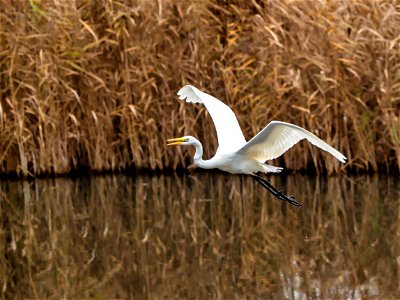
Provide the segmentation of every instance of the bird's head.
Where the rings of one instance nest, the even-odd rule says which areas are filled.
[[[199,142],[198,141],[198,140],[191,136],[184,136],[184,137],[169,139],[167,141],[167,146],[178,145],[193,145]]]

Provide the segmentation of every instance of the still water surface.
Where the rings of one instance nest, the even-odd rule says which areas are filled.
[[[400,298],[400,191],[398,177],[334,177],[326,179],[297,175],[285,177],[270,177],[272,183],[298,199],[305,207],[299,208],[280,202],[247,177],[196,172],[191,175],[131,176],[112,176],[75,179],[37,180],[29,182],[0,181],[0,290],[2,298],[93,298],[97,299],[162,298],[214,298],[235,299],[247,296],[265,299],[290,299],[363,298],[367,299]]]

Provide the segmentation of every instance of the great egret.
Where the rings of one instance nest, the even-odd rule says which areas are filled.
[[[347,160],[344,155],[308,131],[298,126],[288,123],[277,121],[272,121],[256,135],[250,140],[246,142],[235,115],[231,109],[224,103],[212,96],[190,85],[186,85],[178,91],[179,99],[194,103],[200,103],[204,104],[214,122],[216,128],[219,146],[214,157],[208,160],[202,160],[203,150],[202,144],[195,138],[191,136],[186,136],[167,140],[167,145],[193,145],[196,150],[194,157],[194,162],[195,166],[205,169],[219,169],[234,174],[246,174],[250,175],[277,198],[297,206],[302,206],[294,197],[285,195],[270,184],[268,181],[257,174],[258,172],[267,173],[277,173],[281,172],[282,168],[266,164],[265,161],[279,157],[290,148],[301,140],[306,139],[314,145],[326,151],[343,163]]]

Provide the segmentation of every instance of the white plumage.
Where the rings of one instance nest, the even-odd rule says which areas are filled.
[[[303,139],[307,139],[312,144],[326,151],[335,157],[340,161],[344,163],[346,159],[344,155],[310,132],[298,126],[288,123],[277,121],[272,121],[262,130],[240,149],[239,153],[244,153],[255,158],[261,162],[279,157],[297,143]]]
[[[190,103],[201,103],[205,105],[216,127],[219,146],[217,152],[221,152],[228,153],[237,150],[245,145],[246,141],[244,137],[239,124],[233,111],[225,104],[211,95],[205,93],[190,85],[188,85],[178,90],[179,99],[185,100]]]
[[[219,145],[215,156],[209,160],[202,160],[203,149],[201,144],[196,138],[189,136],[168,140],[168,145],[194,145],[196,149],[194,160],[195,165],[201,168],[208,169],[217,168],[235,174],[240,173],[252,175],[265,187],[269,189],[259,181],[261,177],[254,175],[258,172],[268,173],[269,172],[280,172],[282,168],[265,164],[265,161],[279,157],[302,139],[306,139],[311,143],[334,156],[340,161],[344,163],[346,158],[343,154],[326,143],[310,132],[298,126],[288,123],[277,121],[272,121],[256,135],[247,142],[244,137],[239,124],[233,111],[224,103],[212,96],[190,85],[186,85],[178,91],[179,99],[184,100],[190,103],[201,103],[205,105],[214,123],[217,133],[218,141]],[[291,201],[279,197],[272,192],[276,196],[282,200]],[[294,198],[289,197],[292,201]]]

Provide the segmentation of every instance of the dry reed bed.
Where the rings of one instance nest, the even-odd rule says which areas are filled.
[[[168,150],[163,146],[166,138],[196,133],[206,144],[205,151],[209,157],[217,146],[212,122],[204,114],[204,108],[199,109],[179,103],[175,94],[182,85],[191,83],[220,98],[233,107],[248,139],[273,119],[291,122],[307,128],[340,150],[349,158],[348,169],[363,171],[399,170],[400,152],[400,26],[399,1],[315,1],[311,4],[307,1],[177,1],[68,1],[38,0],[22,1],[0,0],[1,14],[0,43],[1,78],[0,135],[0,173],[16,173],[22,176],[44,174],[60,174],[83,169],[98,171],[138,168],[161,169],[181,166],[187,163],[189,156],[186,150]],[[311,151],[307,143],[302,143],[285,155],[280,164],[292,170],[311,169],[332,173],[344,169],[320,151]]]
[[[118,298],[128,299],[157,298],[206,298],[235,299],[243,297],[281,299],[293,294],[315,299],[343,299],[350,295],[370,299],[398,298],[400,294],[398,264],[399,243],[392,242],[400,235],[399,201],[395,201],[398,191],[398,183],[393,179],[332,177],[325,181],[311,181],[300,176],[288,178],[287,187],[292,193],[304,195],[302,201],[310,209],[295,209],[279,202],[248,177],[215,175],[209,176],[199,173],[195,182],[189,177],[92,177],[79,182],[68,179],[27,182],[5,182],[1,183],[2,197],[0,236],[0,297],[5,299]]]

